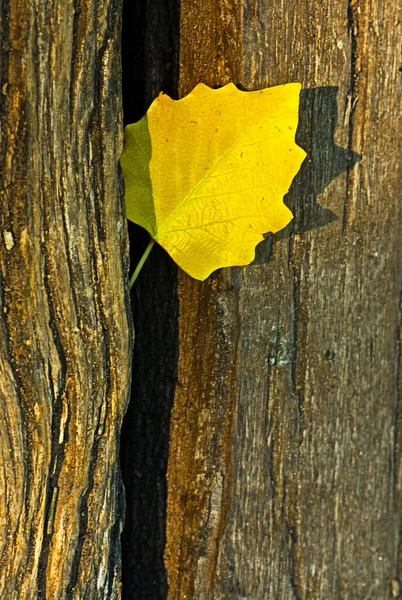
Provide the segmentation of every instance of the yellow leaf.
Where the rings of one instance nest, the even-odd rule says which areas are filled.
[[[293,83],[253,92],[241,92],[232,83],[214,91],[203,84],[197,85],[191,93],[177,102],[162,92],[154,101],[145,116],[138,122],[127,126],[125,130],[125,143],[121,164],[125,181],[127,217],[147,230],[155,241],[162,245],[180,267],[193,277],[202,280],[219,267],[250,264],[255,256],[255,245],[262,241],[264,233],[278,231],[287,225],[292,218],[292,212],[283,204],[283,199],[306,154],[294,141],[297,127],[300,85]]]

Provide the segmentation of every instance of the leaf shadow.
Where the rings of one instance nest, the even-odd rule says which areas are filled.
[[[335,131],[338,121],[337,93],[339,88],[334,86],[325,86],[316,88],[304,89],[300,93],[299,123],[295,141],[307,152],[307,156],[294,180],[288,193],[284,199],[285,204],[293,211],[294,218],[287,227],[275,234],[268,234],[265,241],[257,246],[254,264],[264,264],[272,258],[272,251],[273,241],[285,239],[294,234],[301,234],[328,225],[339,217],[330,210],[319,204],[317,200],[320,195],[338,175],[351,170],[355,164],[361,160],[361,155],[348,148],[342,148],[336,145],[334,138]]]

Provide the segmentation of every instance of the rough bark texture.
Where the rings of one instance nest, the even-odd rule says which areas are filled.
[[[399,2],[378,3],[368,0],[332,3],[231,0],[181,1],[179,95],[187,94],[199,80],[215,87],[232,81],[250,90],[297,80],[303,84],[298,141],[310,154],[287,199],[296,217],[286,232],[261,244],[255,263],[248,267],[222,270],[203,284],[178,273],[179,321],[178,381],[173,406],[169,452],[166,562],[170,600],[190,599],[386,599],[399,597],[401,572],[401,428],[401,411],[398,379],[401,275],[400,212],[400,156],[396,150],[400,137],[402,23],[396,17]]]
[[[118,454],[119,434],[130,382],[132,331],[127,291],[128,248],[118,160],[121,152],[120,49],[120,0],[67,0],[50,2],[43,0],[3,0],[1,10],[1,122],[2,139],[0,235],[0,449],[1,453],[0,490],[0,598],[9,599],[120,598],[120,541],[123,501]]]

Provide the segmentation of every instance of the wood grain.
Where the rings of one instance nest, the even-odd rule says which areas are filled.
[[[286,233],[261,243],[255,263],[245,268],[224,269],[202,284],[179,272],[179,341],[178,376],[172,415],[168,477],[167,542],[165,554],[170,600],[193,599],[235,600],[246,599],[387,599],[401,597],[401,504],[400,305],[401,289],[400,184],[401,82],[400,63],[402,40],[397,0],[379,4],[372,1],[283,3],[278,1],[182,0],[181,11],[179,94],[184,95],[200,81],[213,86],[234,82],[249,90],[292,81],[303,83],[299,144],[308,150],[309,156],[287,199],[296,216]]]
[[[128,253],[127,232],[118,165],[122,142],[119,45],[121,5],[115,0],[46,2],[41,0],[4,0],[1,9],[1,117],[2,147],[0,233],[0,354],[1,467],[0,484],[0,597],[9,599],[120,598],[120,540],[123,500],[118,453],[119,434],[131,377],[132,328],[127,290]]]

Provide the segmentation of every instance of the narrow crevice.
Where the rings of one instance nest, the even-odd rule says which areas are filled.
[[[52,526],[53,515],[51,513],[52,499],[58,486],[59,477],[64,458],[64,452],[65,446],[68,441],[68,417],[65,429],[65,437],[62,444],[59,443],[59,438],[62,409],[62,396],[64,392],[67,369],[67,362],[57,326],[56,310],[52,298],[52,291],[49,285],[50,276],[49,265],[49,259],[46,242],[42,242],[42,253],[44,257],[44,270],[42,282],[47,295],[49,315],[49,325],[60,364],[60,372],[58,376],[58,393],[56,397],[53,391],[53,387],[49,385],[49,391],[52,396],[51,452],[50,467],[50,474],[47,485],[46,496],[43,540],[40,557],[38,563],[38,577],[37,581],[38,597],[46,598],[46,573],[52,535],[48,531]],[[50,381],[56,381],[51,369],[51,361],[48,361]],[[43,214],[48,218],[45,209],[42,205]]]
[[[167,595],[167,582],[163,558],[166,532],[167,470],[170,422],[170,417],[177,377],[178,324],[177,269],[171,258],[156,244],[133,288],[131,296],[135,333],[131,400],[124,420],[121,439],[121,468],[126,498],[125,526],[122,535],[122,564],[123,600],[164,600]],[[156,95],[162,91],[177,99],[179,40],[179,0],[141,0],[135,3],[125,0],[123,6],[122,52],[124,123],[133,123],[141,118]],[[148,243],[148,233],[129,223],[131,273]]]
[[[78,541],[72,558],[70,572],[70,581],[67,587],[65,596],[66,600],[72,600],[75,595],[74,591],[78,581],[80,569],[80,563],[88,526],[88,503],[95,484],[94,476],[97,470],[96,466],[98,459],[99,442],[100,440],[99,436],[95,436],[92,448],[87,470],[88,475],[86,487],[80,498],[80,505],[77,512],[79,517],[79,529],[77,537]]]
[[[393,495],[393,499],[395,510],[395,514],[399,514],[402,499],[398,475],[401,471],[401,466],[402,458],[401,454],[402,440],[402,413],[401,396],[400,392],[402,384],[402,375],[401,371],[402,357],[401,349],[402,339],[402,288],[399,293],[399,318],[396,329],[396,356],[395,385],[394,417],[393,419],[394,431],[392,465]],[[399,585],[399,590],[402,598],[402,561],[402,523],[400,527],[395,528],[395,534],[396,538],[394,546],[395,550],[394,561],[394,577],[395,585]]]
[[[302,591],[301,591],[297,582],[298,576],[296,562],[297,564],[296,555],[297,554],[296,550],[298,546],[298,542],[296,530],[286,519],[285,522],[285,530],[287,534],[287,539],[289,551],[289,572],[288,576],[289,580],[289,584],[292,591],[293,596],[293,600],[302,600],[303,598]]]
[[[357,28],[358,28],[356,7],[352,6],[356,4],[349,0],[347,15],[347,23],[348,33],[350,40],[350,65],[349,88],[346,100],[347,104],[345,108],[345,116],[348,112],[348,120],[347,124],[348,130],[348,142],[347,153],[348,159],[346,167],[346,192],[343,210],[342,221],[342,233],[348,228],[349,215],[349,201],[352,171],[354,164],[352,147],[354,135],[354,114],[358,95],[357,94],[358,75],[357,66],[357,55],[358,51],[357,44]]]

